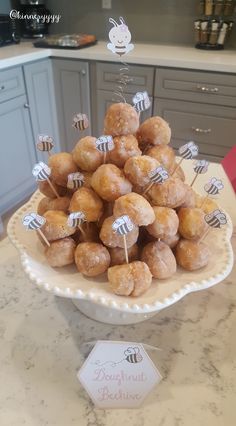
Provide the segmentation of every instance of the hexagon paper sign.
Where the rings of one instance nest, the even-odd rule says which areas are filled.
[[[145,398],[151,391],[156,384],[160,382],[161,378],[160,374],[141,344],[132,342],[106,341],[98,341],[91,352],[78,373],[78,378],[82,385],[85,389],[96,406],[103,408],[128,408],[139,407]]]

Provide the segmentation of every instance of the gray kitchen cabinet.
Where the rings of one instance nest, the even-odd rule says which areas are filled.
[[[57,112],[60,136],[61,136],[61,150],[71,151],[78,139],[91,133],[91,126],[87,129],[81,132],[79,132],[72,127],[73,116],[77,113],[85,113],[91,122],[90,105],[89,67],[87,62],[75,60],[66,60],[56,59],[52,58],[54,80],[56,107]]]
[[[31,193],[32,193],[36,185],[32,175],[32,167],[36,161],[35,147],[32,132],[29,111],[25,106],[27,103],[27,99],[25,95],[21,95],[11,100],[0,104],[0,126],[2,137],[1,145],[0,168],[0,215],[3,214],[20,202]]]
[[[151,101],[152,101],[154,75],[154,68],[145,66],[131,65],[126,66],[122,64],[102,62],[99,62],[91,64],[91,79],[93,89],[91,93],[93,122],[93,134],[97,136],[102,134],[104,118],[107,108],[113,103],[120,102],[124,102],[123,98],[117,94],[117,92],[124,96],[124,97],[127,102],[132,104],[132,99],[135,93],[139,91],[148,91]],[[152,106],[146,111],[141,113],[140,118],[141,122],[152,115]],[[125,79],[127,76],[127,82],[124,84]]]
[[[61,144],[60,135],[56,111],[55,95],[53,81],[52,65],[51,60],[47,59],[25,65],[24,68],[25,80],[32,125],[34,142],[36,143],[39,134],[46,134],[53,137],[54,143],[53,153],[61,150],[60,146]],[[47,160],[47,154],[37,151],[37,157],[41,160]]]
[[[171,144],[176,149],[183,144],[191,140],[195,141],[199,147],[200,157],[204,157],[217,162],[221,161],[226,154],[235,143],[236,125],[236,76],[231,74],[197,71],[192,70],[161,68],[156,68],[154,94],[155,98],[154,103],[154,115],[160,115],[169,123],[172,130]]]

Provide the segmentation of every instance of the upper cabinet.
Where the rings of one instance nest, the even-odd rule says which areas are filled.
[[[61,137],[61,146],[62,150],[71,151],[78,139],[91,133],[91,127],[84,131],[79,133],[72,126],[73,116],[78,113],[85,113],[88,117],[88,118],[91,123],[90,104],[89,68],[88,63],[82,61],[53,59],[53,65],[54,81],[56,105],[60,135]]]
[[[56,104],[54,87],[53,83],[52,62],[47,58],[46,60],[38,61],[24,66],[24,70],[27,94],[28,98],[28,107],[30,111],[34,141],[36,144],[39,134],[46,134],[53,137],[55,147],[54,147],[53,151],[61,151],[61,143],[56,110]],[[47,154],[38,151],[37,154],[38,159],[47,160]]]

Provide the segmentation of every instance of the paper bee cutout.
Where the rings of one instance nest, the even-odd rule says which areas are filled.
[[[149,172],[148,176],[149,176],[151,182],[153,183],[157,183],[161,184],[169,178],[169,175],[165,168],[161,166],[160,166]]]
[[[82,224],[85,220],[85,216],[83,212],[79,211],[78,212],[74,212],[69,215],[67,221],[67,225],[71,227],[75,228],[82,225]]]
[[[126,356],[125,360],[131,363],[137,363],[141,362],[143,358],[138,347],[130,347],[126,350],[124,351],[124,355]]]
[[[134,227],[134,225],[128,215],[123,215],[115,220],[112,225],[112,229],[118,234],[121,235],[125,235],[132,231]]]
[[[29,230],[36,230],[40,228],[45,224],[46,220],[45,218],[36,213],[32,212],[27,214],[23,217],[22,224]]]
[[[84,182],[84,175],[82,173],[78,172],[74,173],[72,173],[68,175],[67,186],[67,188],[72,189],[77,189],[83,186]]]
[[[89,121],[87,115],[82,113],[77,113],[73,118],[73,122],[72,126],[76,129],[82,131],[88,128],[89,126]]]
[[[52,137],[51,137],[47,135],[39,135],[38,138],[38,144],[37,142],[36,146],[39,151],[47,152],[51,151],[51,150],[54,146]]]
[[[131,38],[131,34],[128,27],[125,23],[124,19],[121,17],[119,18],[120,24],[116,22],[113,18],[109,18],[109,22],[113,24],[113,28],[109,31],[109,37],[110,43],[107,44],[107,48],[114,53],[120,56],[121,56],[133,50],[134,46],[131,42],[130,44]]]
[[[95,141],[96,147],[97,150],[101,152],[107,152],[113,150],[115,146],[114,147],[114,142],[112,136],[106,135],[102,135],[104,136],[101,136]]]
[[[133,98],[132,100],[135,108],[137,112],[139,112],[147,110],[151,105],[151,104],[147,91],[143,91],[145,92],[137,92]]]
[[[180,154],[182,158],[187,159],[191,159],[196,156],[198,155],[198,146],[192,141],[191,141],[186,144],[180,147],[179,150],[179,154]]]
[[[211,195],[215,195],[219,194],[220,190],[222,190],[224,187],[223,182],[215,177],[214,177],[204,186],[204,190],[208,193],[207,194]]]
[[[32,170],[32,173],[34,177],[35,177],[37,181],[43,181],[48,179],[51,173],[51,169],[43,162],[36,163]]]
[[[194,163],[194,170],[196,174],[203,174],[207,172],[208,170],[209,163],[208,161],[203,159],[204,160],[196,160]]]
[[[219,228],[222,226],[220,225],[225,225],[227,223],[227,219],[225,214],[221,211],[217,209],[218,210],[215,210],[209,214],[205,215],[205,217],[204,217],[207,224],[211,227],[215,228]]]

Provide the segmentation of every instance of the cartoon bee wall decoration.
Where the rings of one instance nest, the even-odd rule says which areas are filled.
[[[119,18],[120,24],[117,22],[112,18],[109,19],[109,22],[113,24],[113,26],[109,32],[109,37],[110,43],[107,44],[107,48],[113,53],[118,55],[121,56],[133,50],[134,46],[131,42],[131,34],[127,25],[122,17]]]

